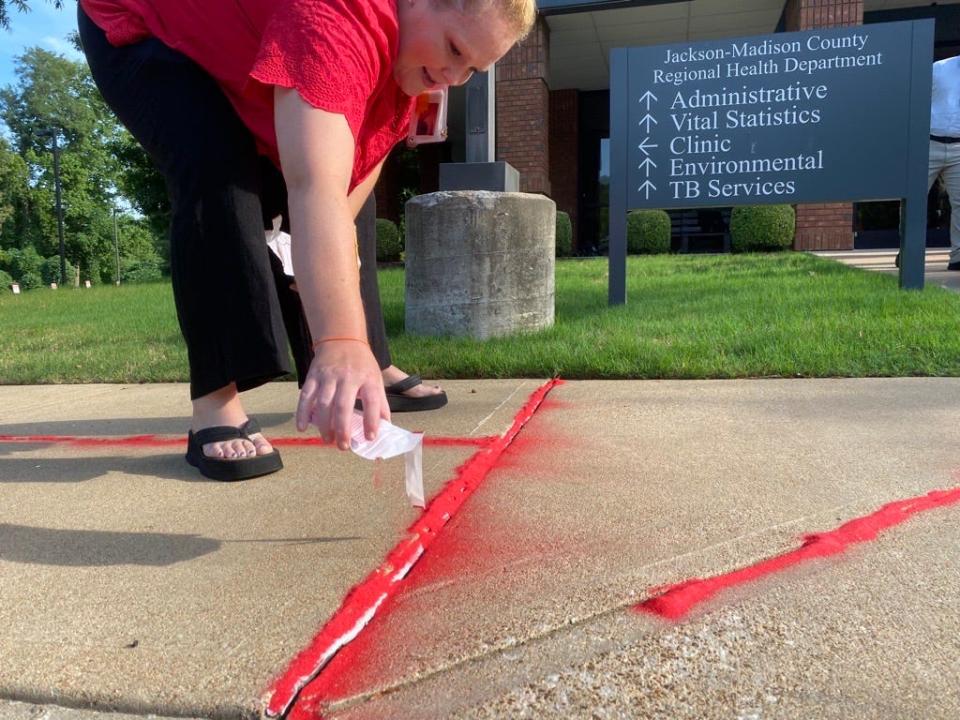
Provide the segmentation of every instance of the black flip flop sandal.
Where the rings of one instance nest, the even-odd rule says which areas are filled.
[[[243,480],[272,473],[282,469],[283,465],[279,452],[274,449],[271,453],[238,459],[231,459],[208,457],[203,454],[203,446],[209,443],[240,439],[249,439],[249,435],[260,432],[259,425],[253,420],[249,420],[239,428],[231,426],[219,426],[203,429],[195,433],[191,430],[188,434],[188,449],[185,457],[189,464],[199,469],[204,476],[214,480],[229,482]]]
[[[448,403],[446,392],[420,397],[412,397],[402,394],[415,386],[422,384],[422,378],[418,375],[410,375],[404,379],[386,387],[385,391],[391,412],[415,412],[439,409]],[[355,408],[362,411],[362,401],[358,399],[355,403]]]

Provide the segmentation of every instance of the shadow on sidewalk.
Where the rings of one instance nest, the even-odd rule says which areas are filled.
[[[219,550],[225,543],[240,543],[249,544],[274,543],[294,545],[336,543],[363,539],[358,536],[235,540],[219,540],[191,534],[181,534],[52,529],[0,523],[0,560],[17,563],[77,567],[93,567],[118,565],[167,566],[197,558]]]
[[[83,530],[65,530],[33,527],[0,523],[0,560],[18,563],[81,567],[118,565],[165,566],[196,558],[218,550],[223,545],[221,541],[194,535],[181,535],[158,533],[114,532]]]
[[[0,485],[7,483],[70,483],[81,482],[102,477],[112,472],[152,479],[162,479],[192,482],[217,483],[202,476],[184,460],[183,455],[186,447],[181,448],[171,448],[168,454],[141,456],[77,456],[70,458],[0,458]],[[7,446],[8,451],[27,451],[42,448],[43,445],[26,444]]]

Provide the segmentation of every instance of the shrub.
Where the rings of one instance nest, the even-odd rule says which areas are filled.
[[[791,205],[766,205],[764,206],[745,206],[733,208],[730,221],[731,247],[734,252],[779,251],[792,247],[795,231],[795,211]]]
[[[9,291],[11,286],[14,281],[11,275],[4,270],[0,270],[0,291]]]
[[[377,218],[376,222],[377,242],[377,260],[381,262],[399,260],[403,247],[403,243],[397,225],[388,219]]]
[[[9,273],[26,289],[26,284],[23,280],[23,276],[28,274],[36,276],[38,279],[36,286],[42,283],[42,267],[43,259],[31,245],[17,251],[16,249],[8,251],[9,261]]]
[[[151,258],[147,258],[131,259],[123,260],[121,265],[122,273],[121,281],[129,283],[138,283],[155,282],[162,279],[162,275],[159,258]]]
[[[28,290],[43,287],[43,281],[39,273],[30,272],[22,273],[18,280],[20,286],[22,290]]]
[[[82,283],[89,279],[92,284],[97,284],[102,282],[100,264],[100,260],[95,256],[88,256],[85,267],[81,262],[81,270],[80,281]]]
[[[655,254],[666,253],[670,252],[671,228],[670,216],[664,210],[636,210],[628,213],[627,222],[627,248],[629,254]]]
[[[42,261],[40,275],[44,284],[56,283],[60,284],[60,261],[59,256],[53,256]],[[64,285],[72,285],[75,279],[76,273],[75,267],[67,260],[65,267],[66,267],[66,275]]]
[[[556,233],[555,244],[557,257],[567,257],[572,255],[572,224],[568,213],[561,211],[556,211]]]
[[[599,210],[599,225],[598,236],[594,248],[597,253],[601,255],[606,255],[609,250],[609,206],[601,206]]]

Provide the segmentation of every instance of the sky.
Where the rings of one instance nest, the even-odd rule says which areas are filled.
[[[0,29],[0,88],[15,83],[14,66],[14,58],[22,53],[27,47],[38,46],[46,50],[62,54],[69,58],[79,60],[83,58],[67,40],[67,36],[76,29],[76,2],[72,0],[65,0],[63,8],[58,11],[48,0],[31,0],[29,12],[21,13],[8,5],[10,18],[10,30]]]

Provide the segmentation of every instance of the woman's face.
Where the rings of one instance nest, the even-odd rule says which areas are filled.
[[[517,37],[495,8],[469,15],[453,7],[446,7],[436,0],[397,0],[399,21],[399,50],[393,76],[405,94],[415,96],[427,91],[465,83],[474,72],[483,71],[500,58],[515,44]]]

